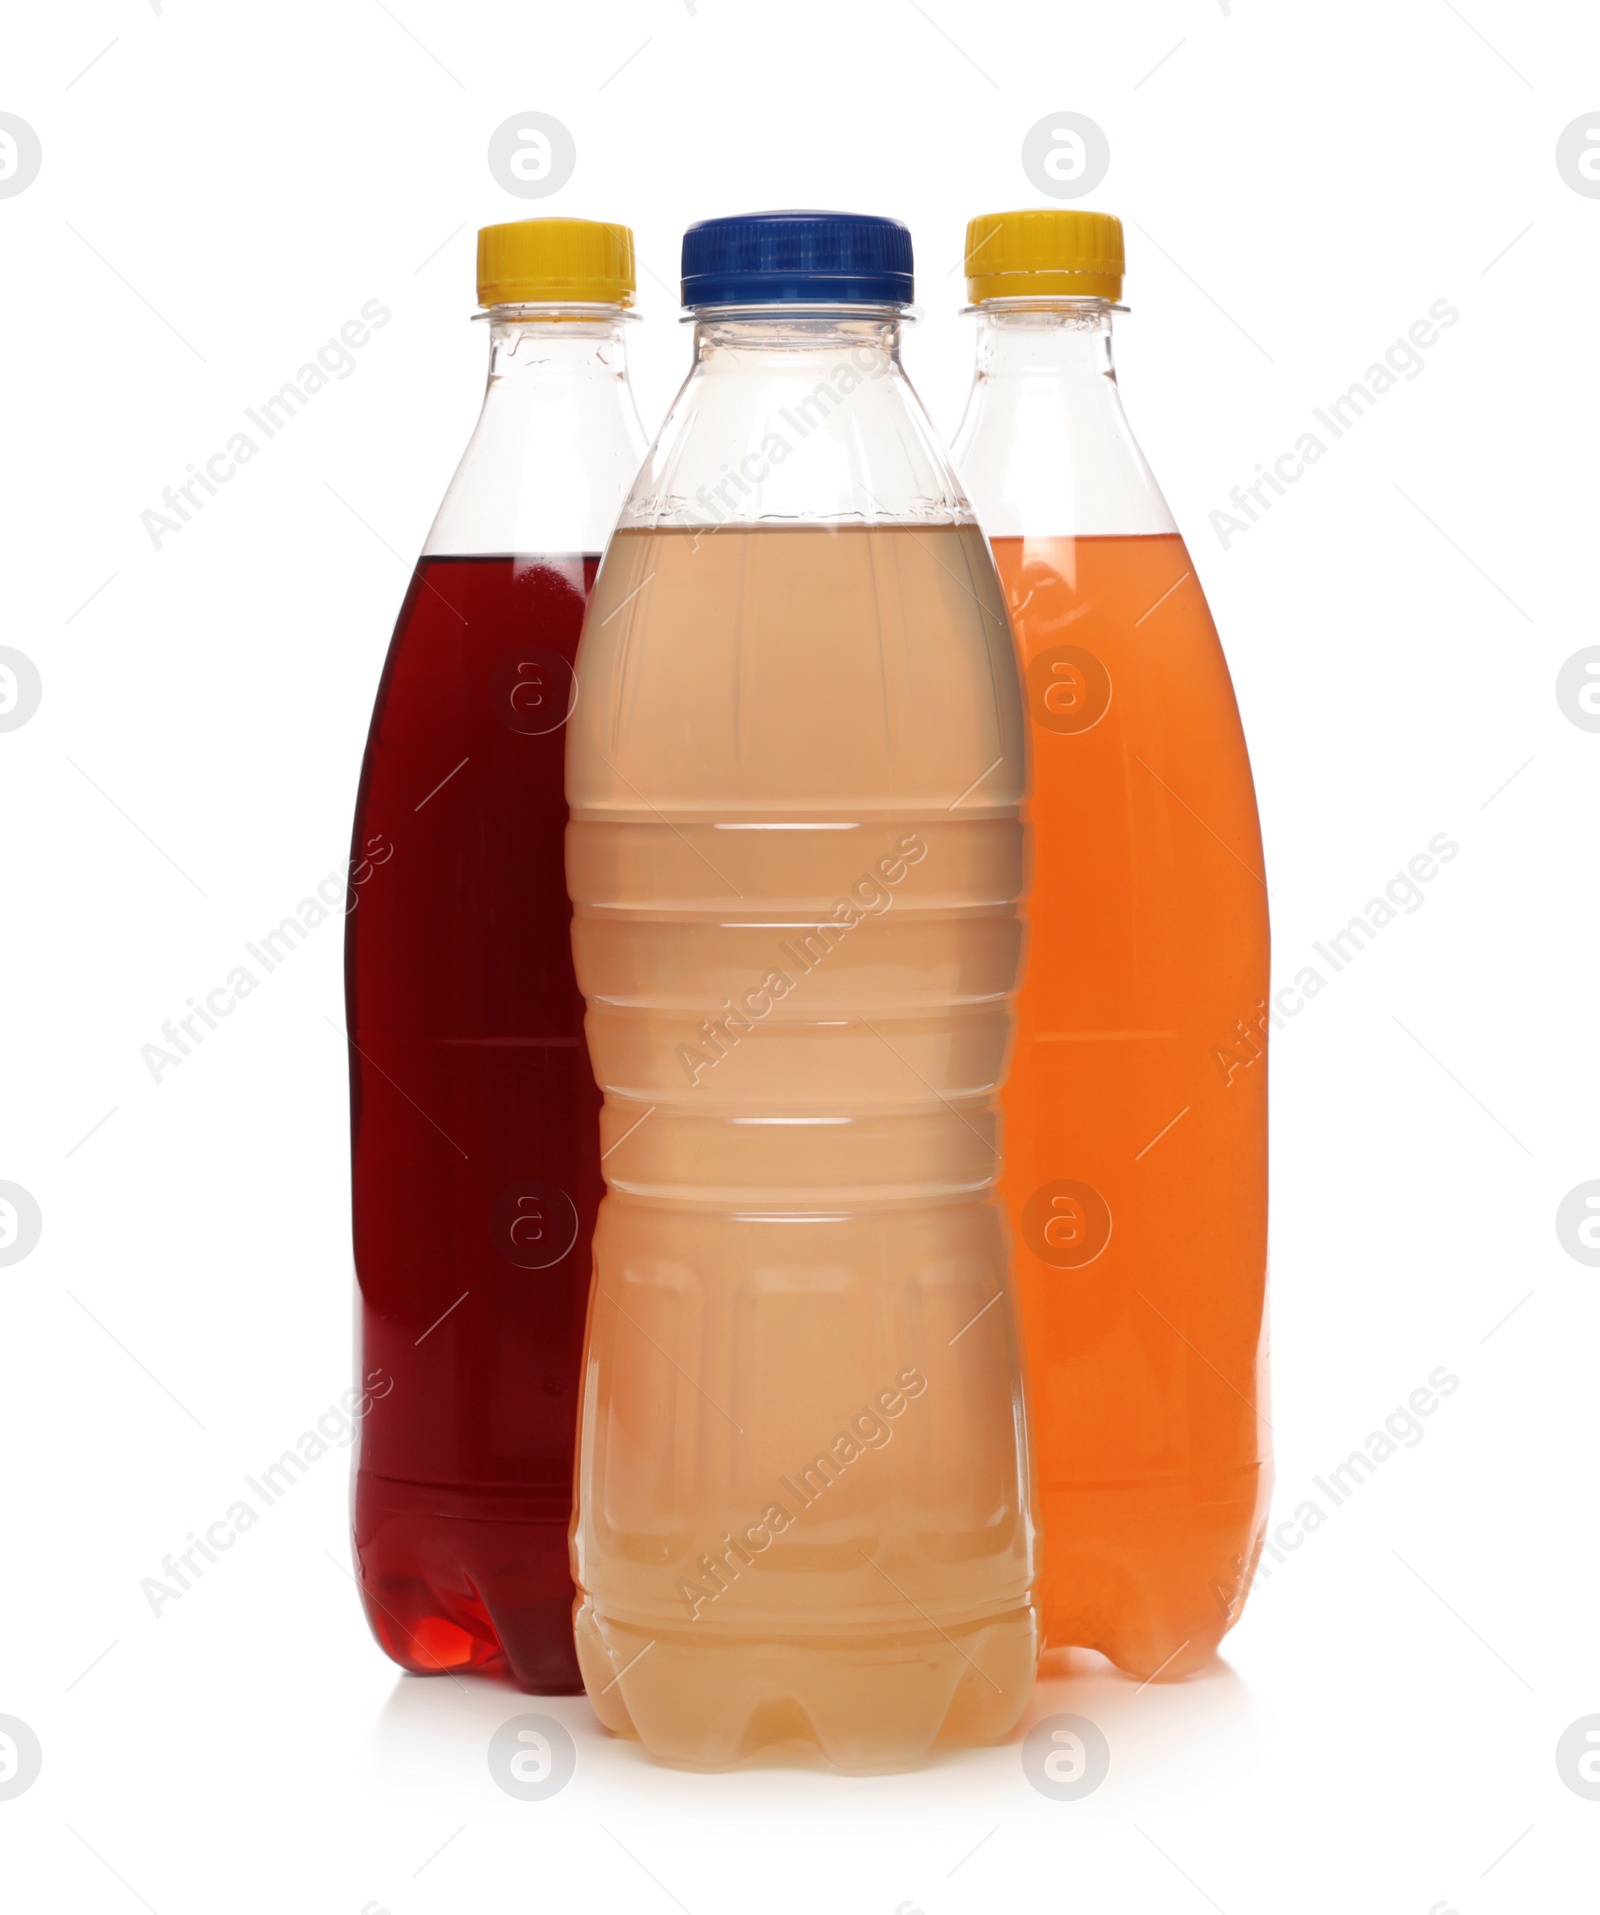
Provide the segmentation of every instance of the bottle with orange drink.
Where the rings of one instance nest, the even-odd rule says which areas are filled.
[[[1006,1201],[1014,1237],[1043,1528],[1038,1605],[1046,1647],[1092,1647],[1141,1677],[1181,1675],[1205,1663],[1241,1610],[1264,1523],[1271,1476],[1265,1361],[1268,917],[1262,847],[1250,766],[1227,665],[1192,560],[1124,416],[1110,351],[1124,263],[1121,222],[1105,214],[1056,208],[981,216],[968,226],[966,272],[978,329],[976,378],[954,455],[994,550],[1020,649],[1033,758],[1033,884],[1015,1056],[1003,1097]]]

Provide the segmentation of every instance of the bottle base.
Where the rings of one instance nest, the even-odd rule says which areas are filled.
[[[1001,1741],[1016,1724],[1028,1701],[1038,1658],[1037,1620],[1031,1605],[951,1629],[903,1629],[808,1640],[667,1632],[606,1618],[587,1597],[576,1612],[578,1658],[592,1706],[606,1729],[638,1739],[658,1762],[698,1770],[725,1770],[780,1742],[810,1741],[836,1770],[854,1775],[914,1768],[939,1748]]]
[[[1041,1485],[1044,1555],[1037,1597],[1045,1650],[1093,1649],[1139,1680],[1177,1680],[1203,1668],[1242,1613],[1265,1515],[1270,1473],[1255,1465],[1206,1478],[1108,1484]]]
[[[410,1673],[424,1675],[504,1671],[526,1692],[543,1695],[579,1694],[583,1686],[574,1647],[567,1518],[517,1512],[515,1495],[397,1483],[362,1475],[357,1481],[355,1526],[356,1579],[370,1627],[388,1657]]]

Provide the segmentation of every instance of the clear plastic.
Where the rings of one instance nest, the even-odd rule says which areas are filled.
[[[1025,756],[1013,649],[990,553],[901,369],[893,309],[703,312],[695,329],[695,366],[639,476],[603,565],[585,627],[568,760],[568,871],[590,1050],[602,1090],[605,1170],[586,1355],[574,1545],[580,1664],[600,1718],[668,1761],[712,1768],[797,1735],[852,1771],[905,1766],[938,1743],[1002,1736],[1024,1707],[1036,1660],[1031,1489],[1006,1231],[994,1193],[997,1094],[1009,1047],[1020,941]]]
[[[483,410],[423,546],[424,555],[596,554],[603,548],[644,451],[645,440],[627,371],[624,333],[632,318],[617,306],[524,305],[495,307],[478,317],[489,329],[490,364]]]
[[[990,302],[978,308],[974,382],[953,449],[958,471],[979,508],[989,537],[1171,535],[1176,523],[1134,438],[1124,410],[1112,358],[1113,307],[1101,299]]]
[[[1112,309],[1102,300],[989,303],[978,309],[977,378],[956,447],[960,468],[992,541],[1020,645],[1034,764],[1029,967],[1019,999],[1017,1048],[1003,1099],[1007,1161],[1002,1186],[1015,1233],[1043,1522],[1039,1609],[1048,1647],[1093,1647],[1142,1677],[1182,1675],[1204,1664],[1241,1610],[1263,1530],[1271,1475],[1265,1365],[1268,918],[1261,842],[1249,762],[1226,662],[1190,557],[1127,424],[1111,363]]]
[[[643,442],[626,379],[619,309],[496,308],[489,317],[490,375],[484,407],[401,608],[377,697],[357,804],[352,863],[358,882],[346,940],[360,1374],[371,1411],[361,1419],[353,1506],[358,1582],[374,1634],[396,1662],[417,1673],[495,1665],[542,1694],[578,1689],[568,1548],[580,1353],[594,1219],[600,1198],[599,1103],[584,1050],[564,877],[563,729],[586,593]]]
[[[684,526],[906,523],[970,526],[975,517],[901,364],[902,317],[894,307],[806,307],[707,308],[695,317],[693,366],[641,468],[619,520],[619,530]]]

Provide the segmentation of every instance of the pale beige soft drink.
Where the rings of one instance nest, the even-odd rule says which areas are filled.
[[[789,1735],[812,1737],[837,1766],[865,1770],[912,1763],[936,1743],[1003,1736],[1022,1712],[1036,1661],[1032,1513],[1006,1226],[995,1198],[997,1095],[1007,1061],[1021,938],[1023,745],[1009,631],[990,556],[975,525],[621,530],[609,548],[586,622],[569,743],[569,880],[591,1058],[603,1090],[607,1189],[595,1240],[574,1535],[580,1665],[601,1719],[671,1761],[715,1767]]]

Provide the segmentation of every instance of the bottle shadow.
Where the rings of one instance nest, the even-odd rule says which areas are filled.
[[[1263,1727],[1253,1692],[1228,1661],[1216,1654],[1199,1669],[1178,1679],[1139,1679],[1120,1670],[1095,1651],[1047,1651],[1026,1711],[1011,1740],[1020,1749],[1022,1774],[1044,1798],[1052,1795],[1050,1759],[1063,1734],[1083,1740],[1085,1722],[1103,1737],[1101,1789],[1096,1802],[1097,1816],[1115,1820],[1208,1796],[1234,1782],[1260,1759]]]
[[[500,1670],[397,1678],[374,1724],[374,1782],[395,1795],[484,1799],[493,1775],[491,1745],[513,1719],[557,1724],[569,1736],[578,1773],[636,1798],[676,1799],[703,1791],[771,1799],[771,1791],[862,1790],[883,1810],[902,1800],[923,1810],[981,1792],[995,1809],[1056,1817],[1051,1778],[1062,1773],[1063,1752],[1103,1737],[1104,1752],[1090,1788],[1070,1797],[1074,1820],[1110,1825],[1212,1795],[1249,1770],[1260,1756],[1261,1726],[1253,1692],[1220,1655],[1183,1679],[1143,1681],[1123,1673],[1094,1651],[1047,1652],[1023,1717],[1003,1743],[937,1751],[913,1771],[863,1778],[840,1776],[810,1743],[771,1744],[728,1771],[709,1774],[655,1763],[636,1740],[614,1736],[601,1726],[586,1696],[529,1695]]]

